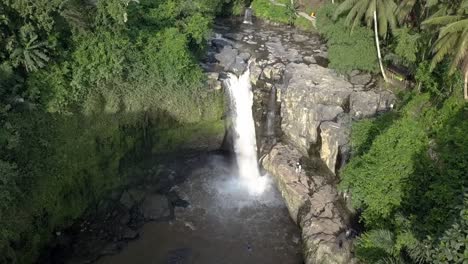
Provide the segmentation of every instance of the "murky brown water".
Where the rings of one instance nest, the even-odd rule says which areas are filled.
[[[251,196],[245,187],[239,183],[237,176],[230,173],[230,167],[222,156],[212,156],[206,164],[191,172],[186,181],[178,186],[176,190],[182,198],[191,204],[186,208],[176,208],[175,215],[175,220],[168,222],[154,222],[146,224],[140,233],[140,238],[129,243],[120,254],[101,258],[97,263],[102,264],[140,263],[203,264],[265,263],[298,264],[302,262],[299,230],[290,218],[281,196],[271,183],[264,193],[258,196]]]

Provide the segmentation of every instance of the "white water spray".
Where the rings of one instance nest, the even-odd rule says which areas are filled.
[[[251,193],[256,194],[260,194],[264,191],[266,184],[266,177],[261,177],[258,166],[257,159],[257,151],[255,129],[254,121],[252,112],[253,98],[252,88],[250,82],[250,67],[247,67],[247,70],[239,77],[233,74],[229,73],[226,81],[226,85],[230,93],[231,107],[233,115],[234,143],[234,149],[241,179],[246,185]]]

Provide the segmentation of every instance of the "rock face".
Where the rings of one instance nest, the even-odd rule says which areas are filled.
[[[342,264],[355,263],[352,253],[352,239],[346,236],[350,233],[350,215],[341,196],[335,186],[339,181],[337,173],[349,158],[351,127],[352,121],[374,116],[379,112],[392,109],[395,99],[394,95],[386,90],[376,88],[376,82],[371,74],[354,71],[345,77],[328,68],[328,49],[320,40],[319,36],[296,32],[289,29],[274,28],[257,30],[250,28],[245,28],[238,33],[231,33],[232,27],[227,27],[225,33],[223,28],[210,43],[214,49],[213,58],[206,60],[220,70],[240,74],[250,62],[251,81],[253,85],[254,101],[253,112],[256,123],[257,142],[265,169],[271,172],[282,195],[285,200],[291,217],[302,229],[303,251],[306,264]],[[223,75],[210,74],[211,79],[218,81]],[[267,131],[268,125],[275,127]]]
[[[354,263],[351,253],[351,240],[347,239],[345,234],[347,230],[348,220],[339,196],[334,185],[334,176],[319,159],[310,166],[316,168],[312,170],[306,169],[310,174],[307,176],[304,169],[299,170],[296,165],[302,155],[298,150],[291,146],[281,144],[277,144],[263,160],[263,164],[266,169],[272,173],[279,189],[287,204],[291,217],[302,228],[302,238],[304,246],[305,264]],[[306,166],[305,163],[300,166]]]
[[[333,70],[322,67],[316,64],[307,65],[303,63],[291,63],[286,66],[285,75],[286,82],[282,92],[281,109],[282,122],[281,127],[286,137],[302,154],[306,155],[316,150],[333,173],[343,164],[336,159],[346,157],[349,148],[350,122],[351,118],[357,119],[374,116],[377,112],[389,110],[395,100],[394,95],[387,91],[363,91],[357,88],[344,77],[337,75]],[[360,77],[360,83],[370,83],[369,75],[355,75]]]

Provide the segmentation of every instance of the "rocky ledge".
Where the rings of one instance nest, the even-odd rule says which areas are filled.
[[[379,112],[386,111],[392,108],[395,101],[394,95],[387,90],[377,88],[370,74],[360,74],[352,75],[348,78],[339,75],[333,70],[314,64],[308,65],[301,63],[289,63],[285,70],[285,76],[286,82],[281,100],[281,128],[289,142],[293,144],[301,153],[305,155],[317,152],[332,172],[339,170],[349,155],[349,144],[351,125],[351,121],[374,116]]]
[[[256,121],[257,143],[261,152],[263,167],[272,174],[282,195],[286,201],[291,217],[302,228],[303,249],[304,259],[307,264],[330,263],[343,264],[354,263],[352,246],[353,232],[350,226],[351,217],[336,186],[339,181],[338,172],[349,158],[351,127],[353,121],[374,116],[381,112],[390,110],[395,102],[395,95],[380,86],[374,77],[370,74],[357,71],[344,75],[327,68],[328,62],[327,48],[321,41],[319,36],[296,31],[290,28],[254,24],[253,26],[227,27],[216,28],[219,32],[211,42],[212,49],[203,67],[208,71],[228,71],[238,74],[244,72],[250,59],[250,78],[253,86],[254,98],[253,113]],[[220,78],[223,74],[208,74],[215,89],[221,89]],[[267,130],[269,123],[274,125],[274,130]],[[231,32],[234,27],[237,31]]]
[[[348,226],[349,221],[340,197],[336,190],[334,176],[319,159],[305,163],[301,162],[305,166],[301,169],[297,165],[303,155],[294,147],[280,143],[275,146],[263,161],[263,166],[274,175],[277,186],[285,200],[292,219],[302,228],[303,251],[306,264],[350,263],[354,263],[351,253],[352,240],[350,240]]]

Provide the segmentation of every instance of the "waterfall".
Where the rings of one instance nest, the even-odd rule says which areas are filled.
[[[267,114],[266,119],[266,129],[265,134],[270,137],[275,136],[275,128],[276,108],[276,88],[274,85],[271,89],[270,94],[270,98],[269,98]]]
[[[244,19],[243,23],[246,24],[253,24],[252,21],[252,10],[249,6],[248,8],[246,8],[245,12]]]
[[[238,172],[241,179],[247,186],[252,193],[259,194],[263,192],[265,185],[265,181],[266,177],[262,177],[260,174],[257,161],[257,149],[256,142],[255,127],[252,110],[253,102],[253,97],[252,88],[250,82],[250,70],[248,66],[247,69],[239,78],[230,72],[225,82],[230,95],[231,107],[233,117],[234,147],[238,168]]]

